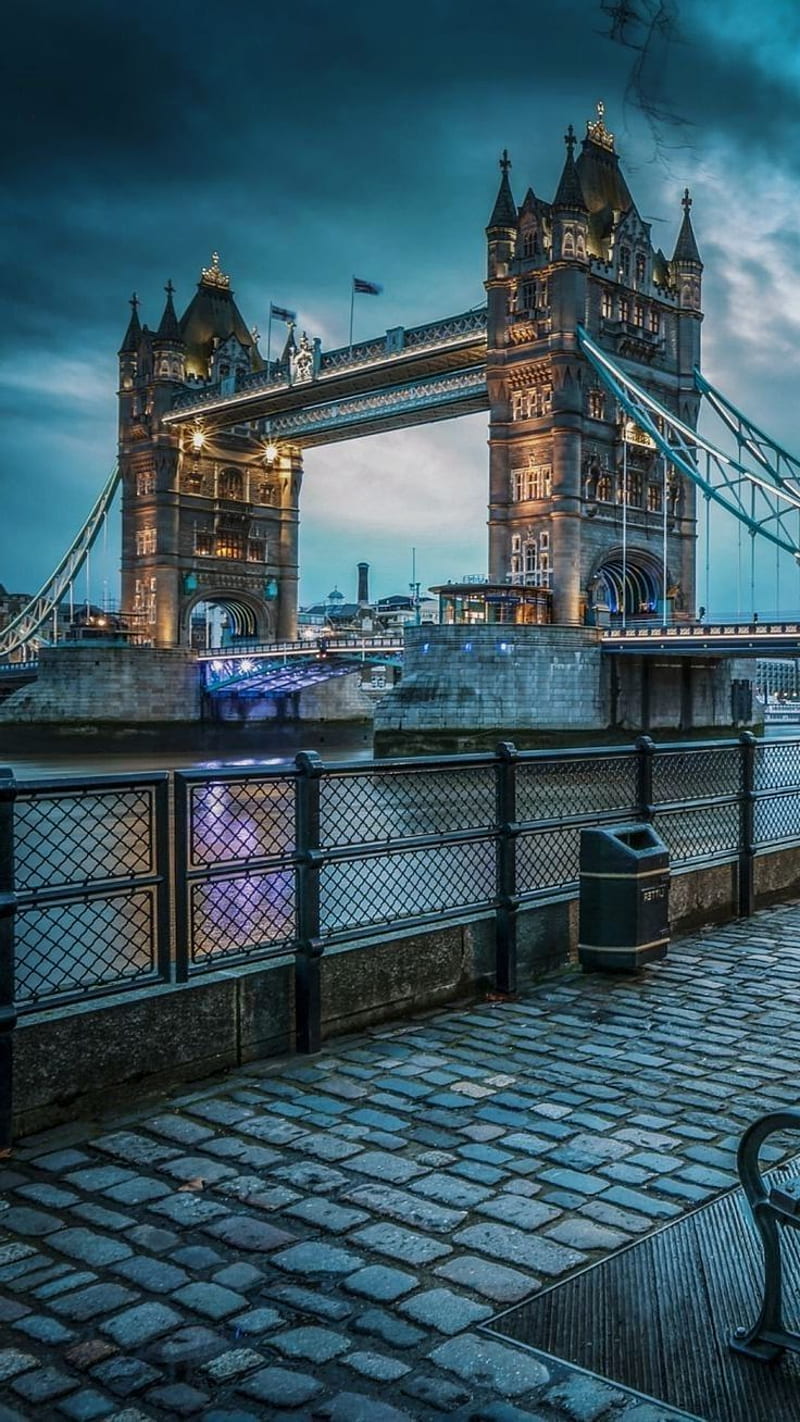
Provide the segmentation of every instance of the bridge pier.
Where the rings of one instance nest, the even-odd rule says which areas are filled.
[[[375,747],[377,755],[443,753],[489,748],[500,739],[511,739],[522,748],[626,740],[644,731],[656,736],[713,736],[754,725],[753,697],[741,695],[749,684],[741,660],[705,654],[616,655],[604,649],[599,629],[550,625],[456,624],[406,630],[403,680],[378,703],[375,714]]]

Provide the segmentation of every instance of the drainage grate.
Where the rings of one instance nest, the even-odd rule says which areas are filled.
[[[485,1326],[488,1330],[712,1422],[789,1422],[800,1417],[800,1356],[788,1353],[769,1366],[732,1354],[727,1347],[727,1336],[738,1326],[753,1323],[760,1300],[761,1250],[747,1218],[743,1194],[736,1190],[499,1316]],[[800,1231],[782,1230],[786,1280],[785,1323],[797,1330],[800,1287]]]

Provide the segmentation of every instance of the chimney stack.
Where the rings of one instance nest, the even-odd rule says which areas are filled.
[[[365,562],[361,562],[357,565],[358,569],[358,594],[357,599],[359,606],[365,606],[369,605],[368,580],[369,564]]]

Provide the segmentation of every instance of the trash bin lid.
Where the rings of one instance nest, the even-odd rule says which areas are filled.
[[[629,873],[646,872],[669,867],[669,853],[666,845],[649,822],[582,829],[580,844],[580,873]]]

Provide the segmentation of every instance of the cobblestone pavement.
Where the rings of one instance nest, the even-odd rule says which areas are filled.
[[[451,1010],[331,1044],[318,1058],[261,1062],[111,1118],[64,1128],[22,1141],[0,1172],[0,1420],[201,1418],[205,1422],[276,1418],[377,1422],[436,1416],[502,1422],[656,1422],[678,1414],[476,1329],[494,1314],[735,1184],[734,1153],[742,1128],[760,1112],[797,1101],[800,1052],[800,907],[788,906],[674,943],[667,960],[630,979],[585,975],[572,968],[546,978],[522,999]]]

